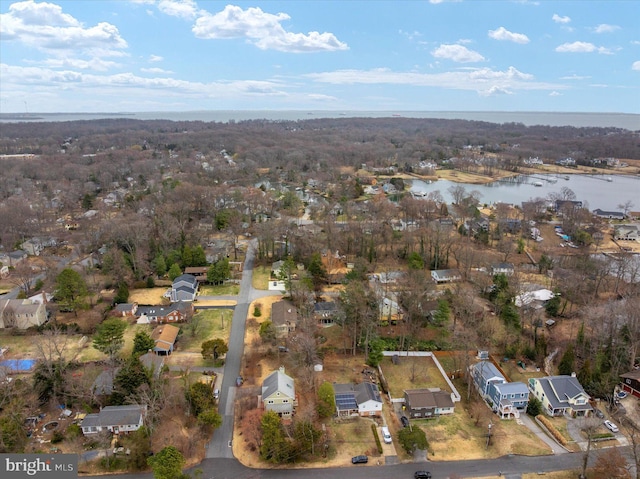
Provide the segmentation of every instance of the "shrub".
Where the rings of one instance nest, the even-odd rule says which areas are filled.
[[[428,447],[428,443],[425,432],[417,426],[412,428],[404,428],[399,431],[398,438],[400,443],[408,454],[413,454],[417,450],[426,450]]]
[[[381,454],[383,453],[383,450],[380,438],[378,433],[377,426],[375,423],[370,425],[376,442],[378,453]]]
[[[549,431],[558,442],[560,445],[567,446],[567,441],[564,437],[546,417],[542,415],[536,416],[536,420],[543,424],[545,428]]]
[[[63,441],[65,437],[63,433],[61,431],[55,430],[52,435],[51,443],[54,444],[55,444],[59,443]]]

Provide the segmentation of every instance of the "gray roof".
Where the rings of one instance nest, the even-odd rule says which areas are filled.
[[[564,376],[554,376],[539,378],[537,379],[540,383],[543,390],[549,402],[554,409],[558,409],[570,407],[573,409],[592,409],[588,403],[584,405],[569,405],[569,399],[574,398],[581,394],[588,396],[580,384],[576,377],[563,375]]]
[[[406,390],[405,394],[409,402],[410,408],[453,408],[454,404],[450,393],[448,392],[437,389],[421,388],[423,389]]]
[[[481,362],[474,364],[473,368],[479,371],[481,375],[485,382],[495,378],[500,378],[503,382],[506,381],[503,375],[493,363],[489,361],[481,361]]]
[[[527,385],[521,382],[508,382],[506,383],[496,384],[495,387],[501,394],[523,394],[528,395],[529,391]]]
[[[354,387],[355,393],[356,391],[355,397],[358,404],[361,404],[369,400],[371,400],[382,403],[382,399],[378,388],[375,384],[368,382],[364,382],[359,384]]]
[[[102,371],[95,379],[92,387],[94,394],[101,395],[108,395],[113,393],[114,387],[114,380],[120,368],[115,368]]]
[[[137,405],[125,405],[121,406],[107,406],[101,409],[98,414],[89,414],[83,419],[81,427],[94,426],[110,427],[117,426],[122,426],[139,424],[144,413],[144,407]]]
[[[280,370],[276,370],[264,379],[262,385],[262,398],[265,399],[279,392],[295,400],[295,391],[294,380],[289,376]]]

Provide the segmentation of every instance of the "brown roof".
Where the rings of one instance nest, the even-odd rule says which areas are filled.
[[[640,369],[636,370],[634,370],[620,375],[620,377],[625,378],[639,380],[640,382]]]
[[[454,406],[450,393],[448,392],[437,389],[427,389],[422,389],[406,390],[405,394],[412,408],[448,408]]]
[[[177,337],[180,330],[181,329],[177,327],[172,325],[161,325],[156,327],[153,331],[151,335],[152,339],[154,339],[156,343],[156,348],[169,350],[171,346],[175,343]]]
[[[271,320],[274,326],[282,325],[295,324],[297,320],[297,310],[293,304],[287,301],[280,301],[272,304]]]

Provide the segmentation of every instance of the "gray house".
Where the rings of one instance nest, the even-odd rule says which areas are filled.
[[[437,417],[441,415],[454,414],[454,404],[450,393],[443,391],[438,388],[423,388],[423,389],[404,390],[404,409],[410,418],[424,418]]]
[[[173,280],[170,296],[171,302],[186,301],[193,301],[195,300],[198,288],[198,283],[196,277],[191,274],[182,274]]]
[[[137,405],[125,405],[121,406],[108,406],[101,409],[99,413],[89,414],[83,419],[80,425],[84,435],[96,434],[104,431],[108,431],[114,434],[125,433],[138,430],[143,424],[146,411],[146,407]]]

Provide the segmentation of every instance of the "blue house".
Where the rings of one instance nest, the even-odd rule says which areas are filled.
[[[479,394],[489,405],[495,413],[499,415],[502,419],[515,418],[519,417],[521,411],[526,410],[529,397],[529,389],[526,384],[519,382],[508,382],[494,364],[489,361],[482,361],[475,364],[470,367],[471,375],[475,386]]]

